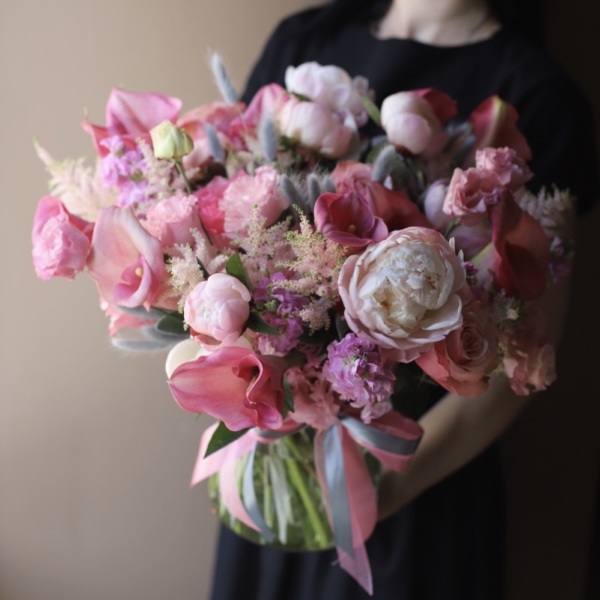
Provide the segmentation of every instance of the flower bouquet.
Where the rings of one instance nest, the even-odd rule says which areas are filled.
[[[382,468],[401,471],[408,466],[423,431],[394,408],[395,397],[409,385],[436,384],[459,395],[478,396],[487,389],[491,377],[503,372],[518,395],[545,389],[554,379],[554,357],[536,302],[549,284],[567,270],[570,248],[564,217],[571,203],[567,193],[528,193],[530,148],[516,127],[516,111],[496,96],[482,103],[464,123],[457,122],[453,99],[433,89],[403,91],[386,98],[378,110],[365,78],[353,78],[337,67],[309,63],[287,69],[285,85],[263,86],[247,106],[238,101],[218,59],[214,62],[216,78],[225,100],[182,112],[180,100],[165,95],[113,90],[107,103],[105,126],[83,121],[99,156],[94,169],[79,161],[56,162],[40,146],[37,151],[51,174],[50,194],[39,201],[33,225],[33,261],[39,278],[72,277],[83,270],[96,282],[114,346],[131,351],[168,349],[166,368],[171,395],[184,410],[211,415],[217,421],[204,433],[192,481],[210,478],[209,489],[220,517],[235,531],[259,542],[297,550],[337,547],[341,566],[372,593],[370,570],[364,546],[377,521],[377,484]]]

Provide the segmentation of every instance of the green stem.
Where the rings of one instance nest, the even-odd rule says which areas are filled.
[[[188,194],[191,195],[193,192],[191,185],[186,175],[184,170],[182,161],[180,160],[175,160],[174,162],[177,169],[183,180]]]

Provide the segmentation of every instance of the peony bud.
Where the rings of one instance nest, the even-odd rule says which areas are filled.
[[[151,129],[150,132],[155,158],[178,161],[191,152],[194,145],[190,136],[184,130],[177,128],[171,121],[164,121]]]

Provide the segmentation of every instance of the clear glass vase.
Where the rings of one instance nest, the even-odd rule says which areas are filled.
[[[209,494],[220,519],[237,534],[257,543],[291,551],[323,550],[334,546],[334,538],[323,500],[323,494],[317,478],[314,460],[313,430],[303,429],[298,432],[281,437],[271,442],[258,444],[253,465],[253,479],[257,505],[267,526],[274,533],[275,539],[268,543],[260,533],[250,528],[230,514],[222,503],[219,492],[219,473],[209,478]],[[236,484],[241,497],[244,475],[248,461],[248,455],[238,460],[236,467]]]

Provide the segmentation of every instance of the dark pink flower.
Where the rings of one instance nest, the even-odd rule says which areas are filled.
[[[163,293],[161,285],[165,269],[161,243],[144,229],[130,208],[108,207],[100,210],[94,231],[88,264],[89,274],[96,282],[101,297],[111,304],[133,307],[143,305],[148,309]]]
[[[150,143],[149,130],[166,120],[175,123],[181,109],[181,101],[176,98],[154,93],[139,93],[126,91],[118,88],[113,88],[109,97],[106,108],[106,126],[95,125],[84,119],[82,125],[85,131],[92,135],[95,147],[100,156],[105,156],[110,151],[100,143],[104,138],[118,135],[129,149],[135,147],[137,138],[141,138]]]
[[[315,221],[318,231],[331,240],[350,249],[358,250],[373,242],[377,242],[387,238],[388,230],[382,219],[374,215],[372,203],[367,199],[355,192],[350,192],[345,194],[333,193],[324,193],[319,196],[314,208]]]
[[[169,386],[175,400],[180,407],[188,411],[208,414],[224,422],[229,429],[235,431],[254,426],[264,429],[279,429],[283,423],[282,412],[284,396],[282,377],[285,365],[283,360],[272,357],[258,356],[251,350],[237,346],[222,347],[208,355],[183,364],[176,368],[169,380]]]
[[[85,267],[90,247],[93,224],[71,214],[59,199],[51,196],[45,196],[39,202],[35,213],[32,234],[32,241],[33,247],[32,254],[35,270],[38,277],[43,280],[47,280],[53,277],[63,277],[71,279]]]

